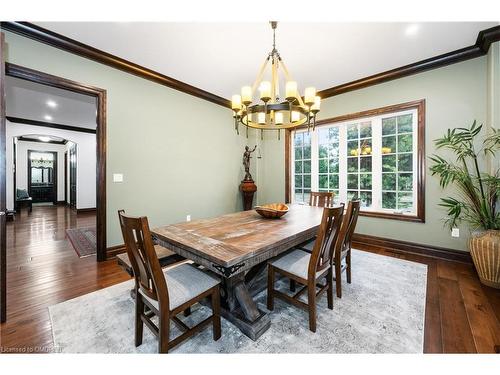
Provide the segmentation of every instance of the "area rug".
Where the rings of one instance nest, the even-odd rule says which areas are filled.
[[[342,299],[334,298],[334,310],[329,310],[326,305],[326,295],[322,296],[318,304],[317,333],[308,330],[308,313],[276,299],[274,311],[270,312],[271,326],[257,341],[253,341],[244,335],[228,321],[222,319],[222,337],[217,342],[213,341],[210,327],[173,349],[171,353],[422,353],[427,271],[426,265],[360,251],[352,250],[352,284],[343,283]],[[129,295],[133,284],[131,280],[49,307],[56,351],[67,353],[157,353],[157,340],[145,326],[143,344],[136,349],[134,345],[134,302]],[[190,317],[182,318],[188,325],[210,315],[210,309],[197,304]],[[265,308],[266,290],[256,296],[260,307]],[[171,324],[171,336],[179,334],[177,327]],[[282,282],[280,288],[286,288],[288,283]]]
[[[76,228],[66,229],[66,233],[73,247],[80,258],[96,254],[96,227],[84,227],[80,228]]]

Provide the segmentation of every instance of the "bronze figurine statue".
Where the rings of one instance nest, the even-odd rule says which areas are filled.
[[[253,181],[252,177],[249,171],[250,167],[250,163],[251,155],[256,149],[257,145],[255,145],[254,149],[250,150],[248,146],[245,146],[245,151],[243,155],[243,163],[245,170],[245,174],[244,181]]]

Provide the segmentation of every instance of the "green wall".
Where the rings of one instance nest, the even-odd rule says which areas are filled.
[[[245,144],[255,144],[255,134],[251,132],[251,139],[236,135],[230,110],[226,108],[109,67],[5,31],[7,46],[7,61],[13,63],[101,88],[107,90],[107,212],[108,247],[123,243],[117,219],[117,210],[122,208],[133,215],[148,215],[151,227],[185,220],[187,214],[192,214],[192,219],[213,216],[240,210],[242,206],[238,185],[243,176],[242,155]],[[112,173],[124,173],[124,183],[112,183]],[[253,169],[254,177],[259,175],[254,162]]]
[[[121,207],[134,214],[148,215],[152,226],[182,221],[188,213],[194,218],[209,217],[241,209],[241,200],[238,190],[238,185],[243,176],[241,156],[245,144],[258,144],[262,159],[253,158],[252,173],[259,189],[255,200],[259,204],[284,201],[284,135],[279,141],[275,132],[266,133],[263,143],[253,131],[248,139],[234,133],[230,110],[120,71],[19,36],[6,31],[7,61],[106,89],[108,94],[108,148],[107,171],[108,247],[122,242],[115,213]],[[426,99],[426,155],[434,152],[432,140],[443,134],[447,128],[469,125],[475,118],[481,123],[493,119],[498,123],[498,106],[493,105],[498,97],[499,46],[495,43],[487,56],[329,98],[322,101],[321,119],[419,99]],[[462,250],[466,250],[467,229],[462,227],[460,239],[453,239],[442,224],[443,211],[436,206],[443,194],[436,179],[427,174],[426,189],[426,224],[361,217],[357,232]],[[112,183],[112,173],[124,173],[124,183]]]
[[[487,123],[496,129],[500,129],[500,42],[496,42],[491,45],[487,58],[487,89],[488,93],[487,112]],[[500,156],[495,159],[491,159],[489,167],[492,173],[493,173],[500,168]]]
[[[439,137],[449,128],[470,125],[475,118],[480,122],[486,122],[487,85],[486,56],[366,88],[325,99],[322,103],[322,109],[318,116],[322,119],[400,103],[422,99],[426,99],[426,140],[425,144],[427,156],[434,152],[433,140]],[[444,195],[439,186],[438,179],[433,177],[427,171],[426,182],[426,223],[414,223],[392,220],[361,217],[357,229],[360,233],[461,250],[466,250],[467,228],[461,228],[461,235],[459,239],[452,238],[449,231],[444,228],[441,220],[445,213],[437,206],[440,197]],[[259,199],[270,201],[284,201],[284,143],[273,138],[266,138],[263,147],[263,162],[261,174],[264,185]]]

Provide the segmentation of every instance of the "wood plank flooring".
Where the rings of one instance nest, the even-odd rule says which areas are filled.
[[[29,216],[26,209],[22,211],[21,216],[16,215],[16,220],[7,224],[7,281],[8,285],[7,298],[7,322],[0,326],[0,352],[49,352],[54,350],[49,315],[46,307],[126,280],[130,277],[116,265],[116,261],[112,260],[97,264],[95,256],[79,258],[66,236],[66,228],[86,227],[95,225],[95,213],[77,213],[64,206],[33,206],[33,211]]]
[[[65,228],[94,225],[96,216],[92,213],[76,213],[63,206],[53,207],[36,207],[29,216],[25,209],[15,222],[8,223],[8,321],[0,326],[0,352],[49,352],[58,349],[53,347],[51,328],[47,307],[52,305],[129,279],[128,275],[113,260],[97,263],[94,256],[80,259],[65,236]],[[472,265],[453,262],[373,248],[365,248],[366,251],[428,264],[428,277],[424,340],[424,352],[429,353],[492,353],[500,351],[500,291],[484,286],[480,283]],[[355,273],[352,282],[357,282]]]

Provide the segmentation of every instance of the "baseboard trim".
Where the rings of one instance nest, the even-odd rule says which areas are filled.
[[[362,234],[353,234],[353,247],[361,250],[368,249],[374,249],[383,250],[398,254],[412,254],[451,261],[454,261],[464,263],[472,263],[472,259],[469,252],[433,246],[398,240]]]
[[[89,212],[96,212],[96,208],[95,207],[93,208],[84,208],[76,209],[77,213],[78,215],[78,213]]]
[[[67,202],[63,200],[61,201],[57,201],[57,203],[55,204],[60,205],[67,205]]]
[[[126,249],[125,244],[122,244],[113,246],[107,248],[107,258],[108,260],[112,258],[116,257],[116,255],[126,252]]]

